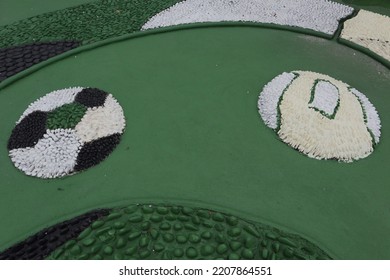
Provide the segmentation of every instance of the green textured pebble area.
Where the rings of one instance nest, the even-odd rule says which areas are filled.
[[[256,225],[233,216],[208,210],[177,206],[147,205],[132,205],[125,208],[118,208],[111,211],[110,215],[95,222],[75,239],[66,243],[51,254],[47,259],[187,259],[329,259],[330,257],[319,248],[307,241],[295,235],[289,234],[276,229],[259,224]]]

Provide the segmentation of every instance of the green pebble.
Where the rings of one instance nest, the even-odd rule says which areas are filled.
[[[108,221],[116,219],[122,216],[122,214],[120,213],[112,213],[106,217],[107,222]]]
[[[163,236],[163,239],[167,242],[171,242],[175,239],[174,238],[173,234],[167,233],[166,232]]]
[[[231,226],[236,226],[238,224],[238,220],[237,218],[233,216],[230,216],[226,218],[226,222]]]
[[[224,243],[226,238],[225,237],[222,233],[217,233],[215,236],[215,238],[216,242],[220,243]]]
[[[187,207],[183,207],[182,209],[182,213],[185,215],[189,215],[193,214],[194,210],[191,208]]]
[[[152,253],[148,250],[142,250],[144,251],[140,251],[139,254],[140,258],[143,259],[144,259],[150,256],[151,254]]]
[[[116,242],[115,247],[118,249],[123,248],[126,244],[126,240],[124,238],[120,237]]]
[[[263,260],[269,259],[268,258],[269,252],[267,248],[263,248],[261,251],[261,256]]]
[[[164,215],[168,214],[168,210],[169,211],[167,207],[160,206],[156,208],[157,212],[158,213],[162,215]]]
[[[229,236],[230,235],[232,237],[238,237],[241,233],[241,228],[235,227],[233,228],[232,228],[227,232]]]
[[[244,243],[245,243],[245,247],[249,249],[255,247],[257,245],[257,241],[256,239],[249,236],[247,238],[246,236]]]
[[[254,254],[252,250],[247,249],[243,249],[241,254],[244,259],[252,259],[254,258]]]
[[[164,223],[161,223],[159,228],[162,230],[167,230],[171,229],[171,225],[167,222],[162,222]]]
[[[90,246],[95,243],[96,240],[93,238],[88,238],[84,240],[83,240],[82,244],[85,246],[89,247]]]
[[[216,248],[217,253],[222,254],[226,253],[228,250],[228,246],[225,244],[221,244],[217,246],[217,250]]]
[[[214,224],[210,221],[206,220],[204,220],[202,224],[203,226],[208,228],[212,228]]]
[[[256,236],[254,237],[260,238],[260,234],[256,228],[252,226],[248,225],[244,227],[244,230],[251,235]]]
[[[131,231],[131,229],[129,229],[123,228],[125,229],[121,229],[118,231],[118,235],[123,236],[121,235],[125,235]]]
[[[180,213],[181,210],[180,207],[176,206],[172,206],[170,210],[171,210],[171,213],[176,214],[176,215]]]
[[[77,245],[74,245],[70,251],[72,255],[77,255],[81,253],[81,247]]]
[[[188,216],[183,215],[179,215],[178,218],[179,221],[186,222],[190,220],[190,217]]]
[[[201,221],[200,217],[196,216],[193,216],[191,219],[193,224],[198,225],[202,222]]]
[[[230,255],[229,253],[228,259],[231,260],[240,260],[240,256],[239,255],[235,253],[231,253]]]
[[[173,230],[179,231],[183,229],[183,225],[179,223],[175,223],[173,227],[175,229]]]
[[[125,223],[121,222],[115,222],[113,226],[114,226],[115,229],[121,229],[125,227]]]
[[[214,251],[214,247],[211,246],[211,245],[205,244],[207,245],[202,246],[200,251],[203,256],[207,256],[211,255]]]
[[[187,248],[186,252],[186,256],[189,258],[193,259],[197,257],[198,255],[198,254],[197,250],[193,247],[188,247],[190,248]]]
[[[197,227],[194,225],[190,223],[185,223],[184,226],[185,229],[193,231],[198,231],[198,227]]]
[[[154,207],[149,205],[145,205],[141,207],[143,208],[142,209],[143,213],[148,214],[153,213],[154,211]]]
[[[212,233],[210,231],[206,231],[202,233],[201,236],[202,238],[206,239],[210,239],[212,237]]]
[[[272,247],[273,249],[276,253],[279,252],[280,247],[280,243],[276,242],[272,244]]]
[[[295,243],[289,239],[284,237],[282,237],[278,239],[280,242],[288,246],[294,247],[294,248],[298,247],[296,243]]]
[[[134,205],[132,205],[127,207],[126,207],[124,211],[126,212],[124,213],[131,214],[137,211],[138,210],[138,206]]]
[[[125,250],[125,254],[131,256],[135,254],[138,248],[135,246],[131,247],[130,247]]]
[[[139,230],[138,232],[134,232],[128,235],[128,240],[133,240],[137,238],[141,235],[141,233]]]
[[[183,249],[179,248],[175,248],[177,249],[174,249],[173,254],[175,257],[179,258],[183,256],[184,254],[184,253]]]
[[[196,243],[200,242],[201,238],[200,239],[199,235],[195,234],[190,234],[189,237],[189,241],[192,243]]]
[[[186,243],[188,239],[187,238],[185,235],[177,235],[176,239],[178,243],[182,244]]]
[[[160,243],[156,243],[153,248],[155,248],[153,249],[157,252],[160,252],[164,250],[165,248],[165,246],[164,245]]]
[[[138,215],[140,214],[136,215],[135,215],[128,218],[128,221],[132,223],[137,223],[142,221],[143,219],[142,215]]]
[[[294,251],[290,248],[286,248],[283,252],[284,255],[289,258],[293,257],[294,253]]]
[[[269,231],[266,235],[266,237],[270,239],[275,240],[277,239],[277,236],[274,234],[270,232]]]
[[[113,252],[113,248],[110,246],[106,246],[103,250],[104,253],[108,255],[111,255]]]
[[[159,235],[159,231],[158,231],[155,229],[151,229],[150,232],[151,237],[155,240],[157,239]]]
[[[83,231],[77,238],[79,240],[81,240],[87,237],[92,231],[91,227],[89,227]]]
[[[173,221],[176,220],[176,216],[172,215],[173,214],[169,214],[165,216],[165,219],[169,221]]]
[[[210,218],[210,214],[209,211],[205,210],[198,210],[196,214],[200,217],[203,218],[209,219]]]
[[[153,214],[150,218],[151,221],[154,222],[160,222],[164,219],[163,218],[162,216],[157,214]]]
[[[139,246],[141,247],[145,247],[149,244],[149,240],[146,236],[142,236],[139,241]]]
[[[224,222],[225,218],[223,214],[219,213],[215,213],[212,217],[213,220],[219,222]]]
[[[92,247],[90,252],[93,254],[97,254],[99,251],[100,253],[100,251],[102,247],[102,245],[96,245]]]
[[[104,222],[100,220],[96,221],[91,224],[91,228],[94,229],[100,228],[100,227],[104,225]]]
[[[151,227],[151,223],[148,221],[146,221],[142,223],[140,227],[141,227],[141,230],[146,231]]]
[[[232,241],[231,243],[230,241],[230,246],[233,251],[235,251],[239,249],[240,247],[241,249],[242,244],[240,242],[236,241]]]

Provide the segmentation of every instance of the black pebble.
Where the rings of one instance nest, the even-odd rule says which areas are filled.
[[[2,66],[6,65],[7,69],[3,71],[0,71],[0,82],[5,79],[18,73],[32,66],[31,64],[27,66],[26,62],[32,62],[32,61],[36,64],[48,59],[49,58],[60,54],[77,47],[80,45],[80,42],[70,41],[59,41],[61,42],[43,43],[37,43],[18,46],[7,48],[0,49],[0,65]],[[12,67],[16,65],[19,67]]]
[[[76,172],[84,170],[98,164],[106,158],[115,148],[120,142],[121,134],[114,134],[112,135],[95,140],[88,143],[83,146],[77,158],[75,169]]]
[[[20,123],[16,125],[12,132],[8,142],[8,150],[20,148],[33,147],[37,143],[39,139],[41,139],[46,132],[46,127],[47,113],[40,111],[35,111],[26,116]]]
[[[79,92],[76,96],[75,101],[87,107],[94,107],[103,106],[105,102],[106,98],[108,94],[105,92],[99,89],[95,88],[86,88]]]

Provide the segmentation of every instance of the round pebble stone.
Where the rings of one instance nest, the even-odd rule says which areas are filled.
[[[173,241],[174,239],[174,235],[170,233],[166,233],[163,235],[163,239],[167,242],[168,242],[168,243]]]
[[[197,257],[198,255],[198,254],[197,250],[193,247],[190,247],[186,249],[186,256],[189,258],[193,259]]]
[[[235,253],[231,253],[230,255],[229,253],[228,259],[231,260],[240,260],[240,256],[239,255]]]
[[[189,241],[192,243],[199,243],[201,239],[199,235],[195,234],[190,234],[189,237]]]
[[[173,255],[178,258],[182,257],[184,254],[184,250],[180,248],[175,248],[173,252]]]
[[[176,239],[178,243],[183,244],[187,242],[188,238],[184,235],[177,235]]]
[[[245,259],[253,259],[254,255],[252,250],[248,249],[246,249],[246,248],[242,250],[241,256]]]
[[[214,247],[210,245],[207,244],[202,246],[200,251],[202,256],[207,256],[211,255],[214,251]]]
[[[227,245],[225,244],[221,244],[219,245],[218,245],[216,250],[218,254],[222,254],[226,253],[229,249]]]

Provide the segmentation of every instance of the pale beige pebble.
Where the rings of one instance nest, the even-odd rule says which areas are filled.
[[[278,134],[281,139],[286,143],[312,158],[321,159],[336,159],[347,162],[367,157],[373,150],[373,145],[371,136],[365,123],[363,111],[360,103],[357,97],[348,90],[348,85],[326,75],[312,72],[296,71],[299,75],[286,91],[280,104],[281,124]],[[339,88],[340,98],[340,104],[334,119],[329,119],[308,106],[310,100],[312,87],[317,79],[327,80]]]
[[[345,39],[359,45],[369,49],[390,62],[390,17],[382,15],[372,12],[365,10],[360,10],[358,14],[353,18],[348,20],[344,23],[344,27],[341,34],[341,38]]]

